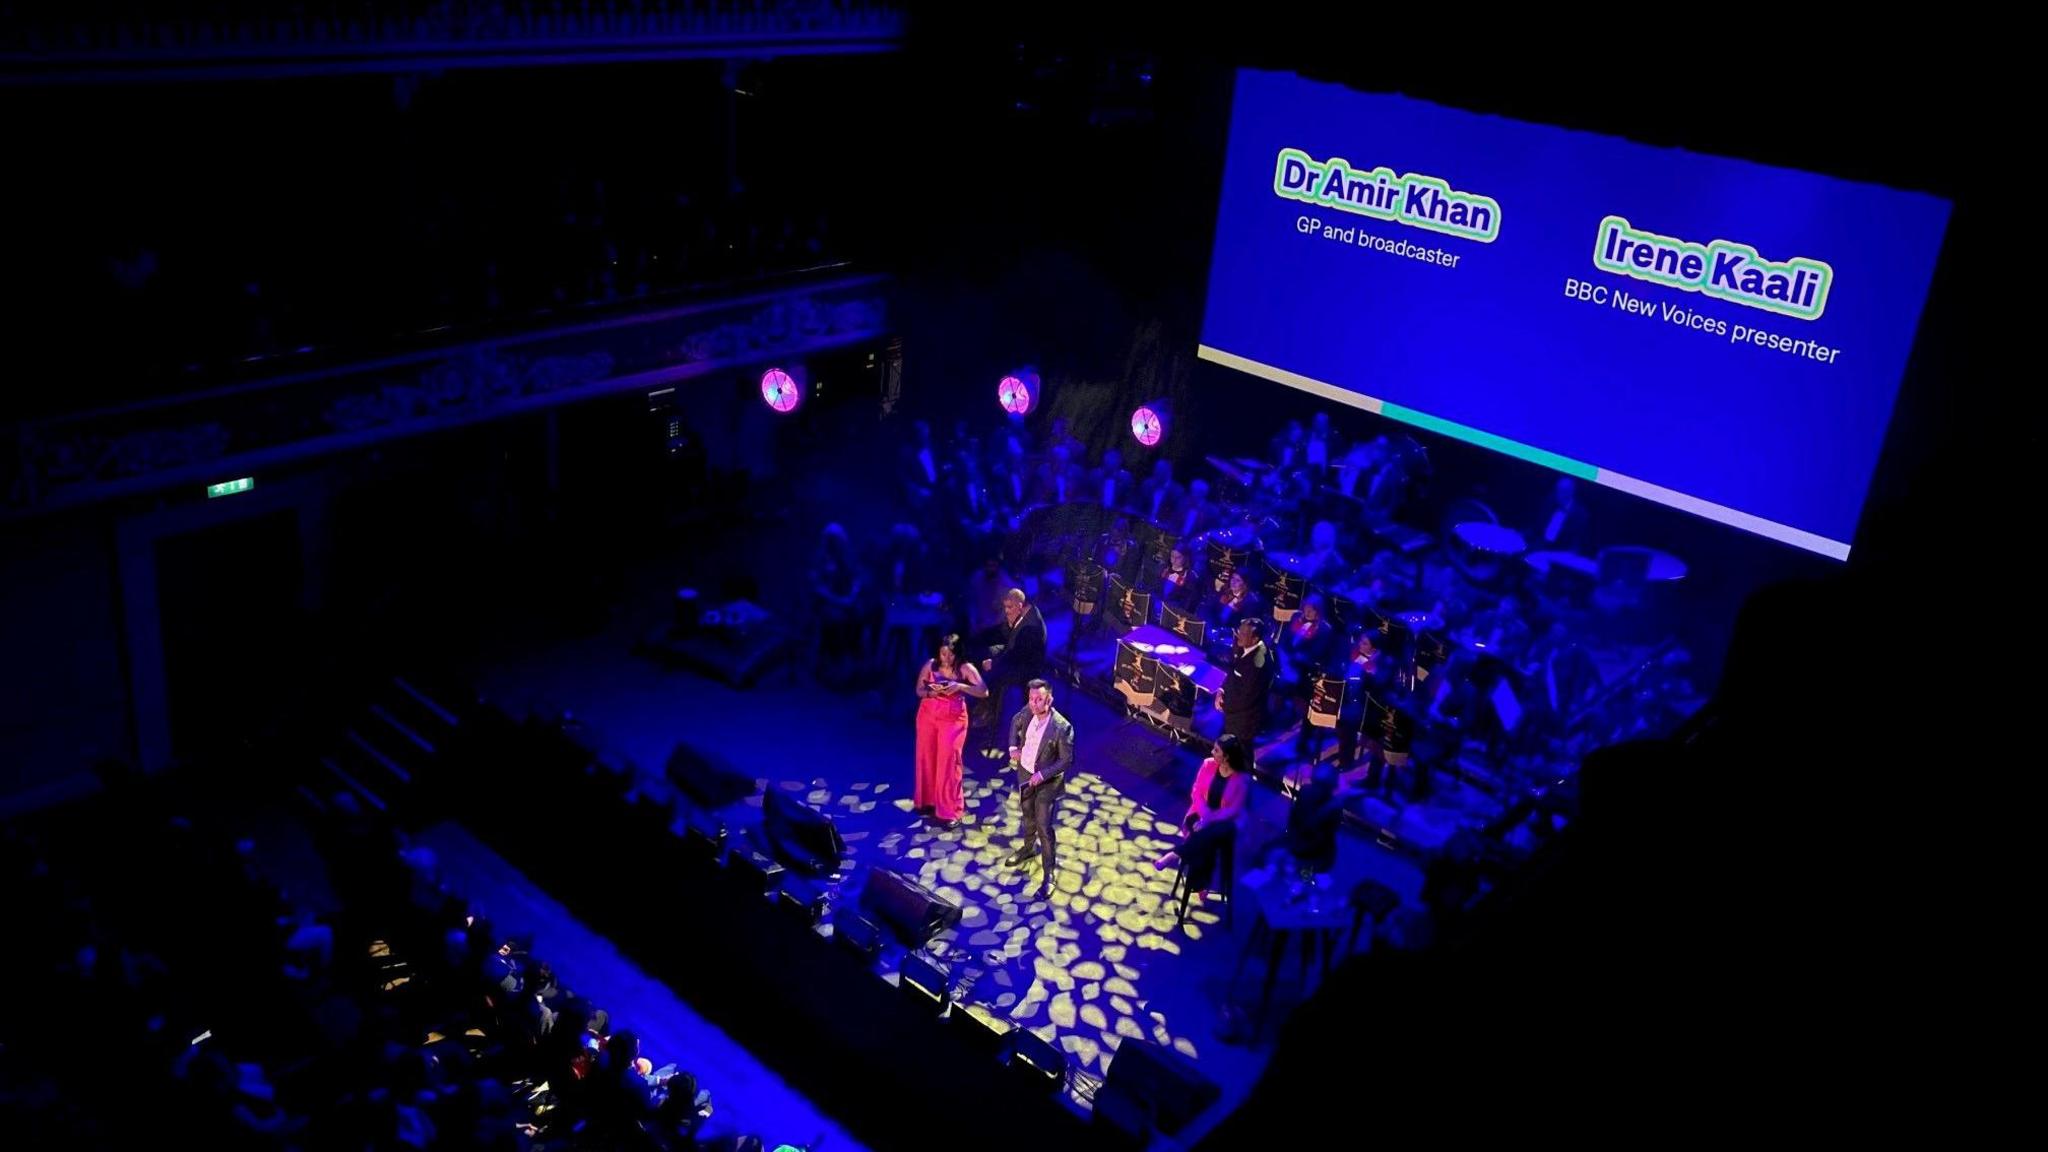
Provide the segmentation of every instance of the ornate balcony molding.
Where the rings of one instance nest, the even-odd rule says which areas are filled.
[[[345,0],[312,0],[288,14],[271,14],[252,3],[248,14],[221,15],[217,4],[204,14],[182,14],[175,3],[139,11],[96,12],[86,3],[40,22],[30,18],[0,29],[0,84],[157,82],[701,58],[726,58],[883,52],[900,48],[904,33],[903,5],[882,0]]]
[[[4,442],[15,450],[0,519],[18,519],[187,485],[197,494],[205,484],[400,439],[749,367],[774,357],[793,357],[885,336],[887,279],[878,275],[841,278],[720,301],[666,308],[326,371],[269,379],[174,399],[20,424]]]

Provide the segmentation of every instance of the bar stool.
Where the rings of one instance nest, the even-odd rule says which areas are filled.
[[[1353,921],[1346,954],[1356,952],[1362,928],[1369,920],[1375,930],[1383,920],[1399,906],[1399,897],[1388,887],[1379,881],[1367,879],[1353,887],[1348,900],[1353,912]]]
[[[1234,885],[1234,861],[1236,838],[1232,838],[1224,843],[1217,857],[1218,889],[1226,894],[1222,914],[1222,922],[1228,930],[1233,923],[1231,909],[1233,902],[1229,897]],[[1169,899],[1177,904],[1177,924],[1184,924],[1190,911],[1192,896],[1187,860],[1182,854]]]

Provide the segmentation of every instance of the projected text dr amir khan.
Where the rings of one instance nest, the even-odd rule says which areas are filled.
[[[1501,206],[1491,197],[1456,190],[1439,178],[1416,173],[1398,176],[1386,166],[1364,171],[1337,157],[1319,163],[1300,149],[1282,148],[1276,160],[1273,190],[1282,198],[1397,223],[1482,243],[1492,243],[1500,234]]]

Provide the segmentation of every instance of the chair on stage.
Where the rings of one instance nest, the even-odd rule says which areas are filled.
[[[1355,953],[1363,929],[1369,924],[1374,932],[1400,904],[1399,897],[1386,885],[1376,880],[1366,879],[1354,886],[1349,895],[1348,902],[1354,914],[1346,953]],[[1373,936],[1368,934],[1367,939],[1370,945]]]
[[[1233,902],[1228,896],[1233,893],[1236,837],[1223,842],[1217,856],[1215,881],[1217,890],[1227,894],[1222,904],[1221,918],[1226,930],[1232,926],[1231,906]],[[1183,855],[1168,899],[1176,905],[1176,922],[1184,924],[1190,912],[1193,895],[1185,857]]]

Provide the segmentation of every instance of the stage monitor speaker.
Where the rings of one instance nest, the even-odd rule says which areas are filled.
[[[734,881],[750,891],[765,894],[779,889],[783,879],[784,869],[780,863],[745,846],[734,848],[730,853],[728,871]]]
[[[865,963],[872,964],[879,955],[882,945],[882,929],[872,921],[848,910],[843,909],[833,915],[833,940],[842,948],[862,958]]]
[[[1112,1086],[1106,1083],[1097,1089],[1092,1101],[1091,1118],[1096,1129],[1114,1132],[1120,1139],[1120,1146],[1134,1150],[1147,1147],[1153,1139],[1153,1117],[1149,1104],[1123,1085]]]
[[[800,872],[813,876],[826,876],[836,871],[845,852],[845,844],[829,816],[778,790],[769,790],[764,803],[764,832],[774,853]]]
[[[666,767],[666,778],[695,804],[707,810],[716,811],[753,795],[757,789],[755,778],[744,775],[683,743],[678,743],[669,756]]]
[[[827,908],[827,900],[823,893],[811,889],[809,885],[791,883],[784,886],[778,896],[778,907],[794,921],[808,928],[814,928],[822,922]]]
[[[928,1010],[935,1016],[943,1012],[950,1002],[950,983],[946,972],[917,953],[905,954],[899,970],[899,989],[907,998]]]
[[[1192,1062],[1175,1051],[1142,1040],[1125,1039],[1111,1060],[1105,1077],[1104,1088],[1115,1088],[1148,1104],[1155,1125],[1168,1136],[1176,1133],[1220,1097],[1220,1088],[1201,1074]]]
[[[685,857],[693,861],[710,863],[716,865],[723,863],[728,839],[728,830],[722,822],[702,823],[693,820],[686,827],[684,838]]]
[[[860,907],[889,929],[906,948],[921,948],[940,932],[957,925],[962,918],[962,910],[914,880],[895,872],[879,868],[869,870],[860,900]]]
[[[1007,1034],[1014,1026],[993,1013],[984,1005],[956,1002],[949,1016],[953,1028],[974,1050],[990,1056],[999,1056],[1005,1047]]]
[[[1014,1076],[1034,1089],[1051,1095],[1065,1086],[1068,1068],[1065,1053],[1028,1030],[1017,1028],[1009,1032],[1010,1050],[1007,1066]]]

